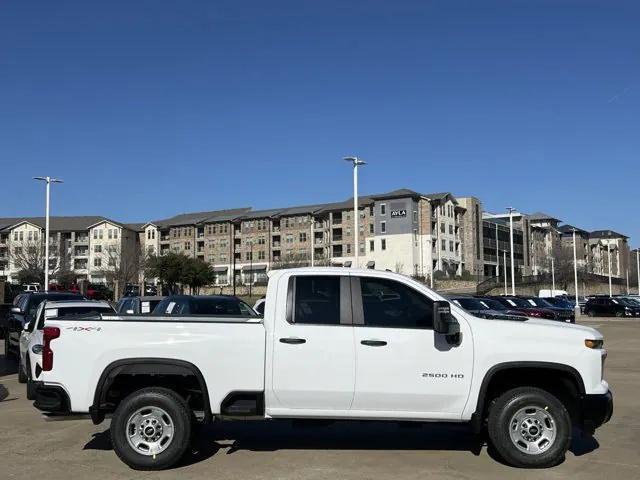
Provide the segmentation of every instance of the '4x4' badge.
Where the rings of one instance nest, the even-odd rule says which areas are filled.
[[[69,327],[65,328],[68,330],[77,331],[101,331],[102,327],[98,327],[86,326],[88,327],[82,326],[72,326],[74,327]]]

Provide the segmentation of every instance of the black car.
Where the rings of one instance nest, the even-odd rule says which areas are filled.
[[[498,303],[498,308],[491,308],[497,305],[491,305],[486,299],[482,299],[473,297],[458,296],[460,297],[449,297],[449,301],[459,306],[476,317],[491,319],[508,320],[523,320],[524,316],[520,314],[509,314],[507,309]]]
[[[155,308],[165,297],[159,296],[126,296],[121,298],[116,307],[117,313],[123,315],[129,315],[133,314],[138,315],[150,314]]]
[[[246,317],[257,317],[256,312],[247,304],[235,296],[217,295],[170,295],[161,301],[153,310],[152,315],[157,316],[212,315]]]
[[[575,323],[575,311],[572,306],[560,305],[556,305],[543,298],[532,296],[520,296],[525,300],[530,303],[533,307],[552,311],[555,315],[555,320],[562,321],[569,323]]]
[[[22,294],[17,297],[7,317],[7,332],[5,336],[5,355],[7,356],[11,353],[19,354],[19,340],[24,327],[35,315],[38,307],[43,300],[76,300],[84,298],[82,295],[72,293],[50,292],[35,292]]]
[[[587,301],[583,312],[590,317],[599,316],[632,317],[636,317],[640,316],[640,307],[633,302],[620,297],[609,297],[600,296],[596,297],[593,297]]]
[[[542,308],[536,306],[524,298],[517,296],[492,296],[491,298],[501,303],[506,307],[524,314],[529,317],[542,318],[552,320],[556,320],[556,313],[549,308]]]

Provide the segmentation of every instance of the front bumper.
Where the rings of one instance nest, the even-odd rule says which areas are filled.
[[[59,386],[44,385],[43,382],[34,381],[35,396],[34,407],[45,412],[57,414],[66,414],[70,413],[70,403],[69,398],[65,390]]]
[[[611,390],[603,394],[584,395],[581,400],[582,420],[582,428],[584,433],[588,435],[592,435],[598,427],[609,421],[613,413],[613,396]]]

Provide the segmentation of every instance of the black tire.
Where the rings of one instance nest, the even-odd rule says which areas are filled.
[[[623,315],[624,315],[622,311],[616,311],[615,313],[615,317],[623,317]]]
[[[506,463],[512,466],[522,468],[545,468],[555,466],[563,461],[571,440],[571,422],[570,417],[564,405],[553,395],[542,389],[530,387],[519,387],[506,392],[496,399],[489,412],[488,423],[489,440],[496,451]],[[517,437],[522,426],[519,422],[512,424],[518,413],[530,408],[536,409],[551,419],[551,429],[543,423],[542,430],[553,431],[555,435],[554,439],[544,444],[545,439],[541,438],[542,451],[535,454],[526,452],[520,449],[512,439],[512,426],[515,427],[513,434]],[[542,434],[540,430],[531,430],[533,435]],[[527,443],[521,439],[521,447],[526,447]]]
[[[29,358],[27,358],[27,366],[26,364],[27,372],[27,377],[26,396],[28,400],[35,400],[35,396],[36,392],[35,384],[32,378],[31,371],[31,367]]]
[[[23,365],[21,355],[18,355],[18,381],[23,384],[26,383],[28,378]]]
[[[149,387],[134,392],[124,399],[117,408],[112,418],[110,430],[112,444],[116,453],[121,460],[130,467],[137,470],[160,470],[170,468],[180,460],[190,445],[192,425],[191,421],[192,417],[189,407],[183,398],[169,389],[157,387]],[[162,409],[170,418],[173,429],[173,434],[171,442],[164,450],[155,455],[146,455],[138,452],[128,442],[128,421],[135,412],[146,407],[154,407]]]

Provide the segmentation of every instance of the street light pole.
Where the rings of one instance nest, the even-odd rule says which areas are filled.
[[[354,253],[355,257],[354,264],[355,269],[359,267],[359,222],[358,199],[358,166],[367,164],[356,156],[344,157],[345,161],[353,163],[353,191],[354,213]]]
[[[579,306],[578,284],[577,261],[576,235],[576,230],[574,227],[573,232],[573,249],[574,271],[574,279],[575,285],[574,283],[575,299],[575,307],[578,308]]]
[[[504,250],[503,252],[504,262],[503,260],[504,265],[503,266],[504,278],[504,282],[505,296],[508,294],[507,289],[507,278],[506,259],[506,250]]]
[[[554,297],[555,297],[555,268],[554,259],[555,258],[551,257],[552,278],[552,291],[551,296]]]
[[[637,256],[637,268],[638,286],[638,295],[640,295],[640,247],[636,250]]]
[[[611,248],[610,239],[607,243],[608,261],[608,268],[609,292],[609,296],[612,297],[612,276],[611,267],[612,269],[611,262]]]
[[[506,207],[509,213],[510,229],[510,246],[511,268],[511,277],[512,295],[516,296],[515,295],[515,274],[514,253],[514,249],[513,226],[513,213],[514,209],[511,207]]]
[[[62,183],[62,180],[47,176],[45,177],[33,177],[34,179],[46,182],[45,220],[45,255],[44,276],[45,274],[44,283],[45,283],[44,288],[45,292],[48,292],[49,286],[49,246],[50,224],[50,183]]]

